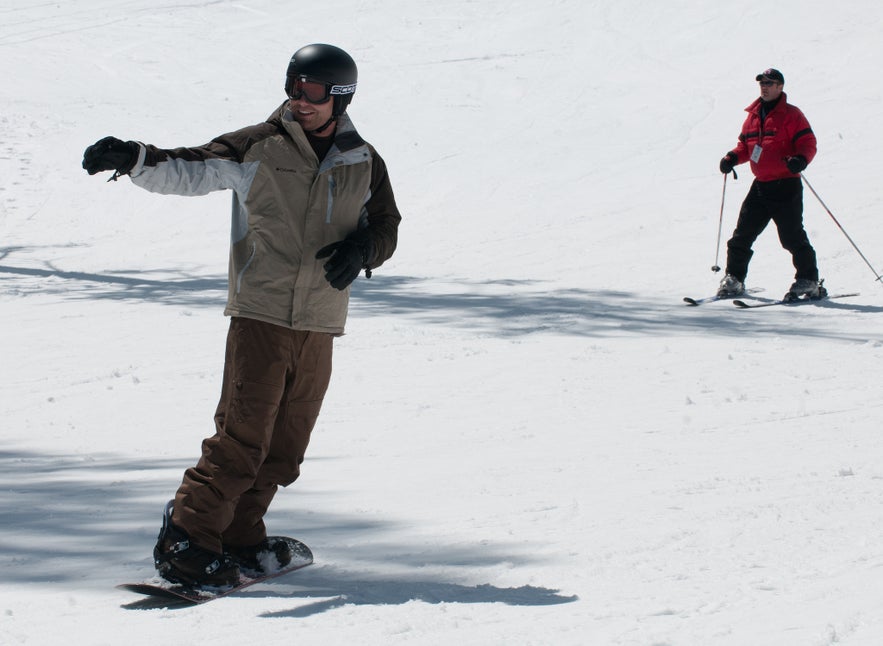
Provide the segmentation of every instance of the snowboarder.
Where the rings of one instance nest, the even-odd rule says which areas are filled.
[[[746,108],[748,115],[743,124],[737,146],[723,157],[719,164],[720,171],[726,175],[737,165],[748,161],[755,178],[741,207],[735,231],[727,244],[727,270],[718,290],[718,296],[729,297],[742,295],[750,260],[753,254],[752,245],[771,220],[776,224],[781,245],[791,253],[796,279],[787,292],[791,297],[822,298],[826,293],[820,283],[815,251],[811,245],[803,225],[803,187],[800,174],[816,155],[816,138],[805,116],[797,107],[787,103],[783,75],[779,70],[771,68],[757,75],[761,96]]]
[[[279,486],[291,485],[297,476],[330,379],[333,337],[343,334],[351,284],[364,268],[367,276],[394,253],[400,219],[384,160],[356,131],[346,111],[357,88],[357,65],[344,50],[324,43],[301,47],[288,62],[285,87],[288,99],[264,122],[225,134],[200,147],[166,149],[107,136],[86,149],[82,166],[91,174],[114,170],[113,178],[128,174],[135,185],[160,194],[199,195],[228,188],[234,192],[227,314],[231,318],[227,340],[222,390],[215,416],[215,434],[203,442],[199,463],[186,470],[173,501],[167,505],[154,554],[157,570],[167,580],[188,585],[230,585],[238,582],[240,567],[259,571],[269,555],[281,566],[291,557],[283,543],[269,544],[263,518]]]

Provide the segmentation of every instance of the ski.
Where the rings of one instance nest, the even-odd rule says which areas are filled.
[[[737,308],[744,309],[751,309],[765,307],[784,305],[796,305],[810,303],[818,303],[827,300],[859,296],[859,293],[846,293],[842,294],[827,295],[821,298],[816,299],[806,298],[785,298],[767,302],[753,303],[749,303],[739,300],[734,300],[733,303]]]
[[[720,296],[717,295],[713,296],[696,299],[689,297],[683,297],[684,302],[691,306],[698,306],[706,303],[713,302],[724,298]]]
[[[696,299],[689,297],[684,297],[683,301],[691,306],[698,306],[707,303],[714,302],[720,300],[727,300],[732,297],[726,296],[712,295],[712,296]],[[750,294],[757,293],[763,291],[763,288],[753,288],[745,290],[744,294]]]

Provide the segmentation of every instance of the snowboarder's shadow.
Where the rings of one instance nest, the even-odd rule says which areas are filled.
[[[192,608],[196,605],[194,603],[183,599],[177,600],[164,597],[147,596],[136,600],[120,605],[121,608],[133,610],[148,610],[159,609],[170,610]]]
[[[557,590],[527,585],[514,588],[502,588],[487,584],[471,586],[422,579],[361,577],[326,567],[297,575],[299,579],[297,586],[287,586],[282,582],[269,584],[268,587],[278,589],[268,592],[257,589],[242,595],[258,597],[275,596],[308,599],[313,601],[288,610],[266,612],[258,615],[265,618],[305,618],[347,605],[400,605],[413,601],[420,601],[431,604],[448,603],[501,603],[517,606],[540,606],[564,604],[578,600],[578,596],[562,594]],[[290,587],[293,591],[282,593],[281,587]]]
[[[288,610],[261,613],[260,618],[304,618],[348,605],[402,605],[414,600],[432,604],[447,603],[501,603],[517,606],[540,606],[564,604],[579,600],[577,595],[563,595],[557,590],[526,585],[516,588],[501,588],[486,584],[471,587],[443,582],[400,580],[355,579],[343,577],[318,581],[316,585],[296,586],[273,582],[259,585],[255,589],[234,594],[229,598],[263,598],[274,597],[290,599],[321,599]],[[190,601],[156,597],[147,597],[120,606],[136,610],[159,609],[171,610],[191,608],[195,605]]]

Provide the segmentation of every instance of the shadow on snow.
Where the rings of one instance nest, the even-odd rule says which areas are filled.
[[[751,312],[737,312],[726,302],[693,309],[664,295],[649,296],[632,292],[587,288],[548,288],[542,280],[507,280],[473,281],[461,279],[434,279],[379,274],[370,280],[358,279],[352,290],[351,309],[354,316],[362,314],[397,317],[425,325],[446,325],[492,336],[507,337],[544,333],[591,337],[708,332],[721,335],[769,334],[835,338],[851,341],[866,340],[841,331],[835,335],[828,326],[816,327],[806,321],[792,321],[785,327],[775,318]],[[223,308],[226,298],[227,278],[189,276],[179,270],[157,270],[134,273],[91,273],[0,265],[0,292],[13,295],[54,294],[64,299],[91,300],[145,301],[175,306]],[[881,313],[883,307],[853,304],[845,301],[821,301],[812,307],[863,313]]]
[[[5,520],[0,528],[0,564],[7,584],[36,583],[59,585],[76,581],[79,585],[105,587],[130,577],[136,580],[153,576],[150,554],[160,523],[163,495],[171,495],[189,461],[150,458],[136,459],[111,456],[71,456],[0,449],[0,513]],[[523,565],[541,560],[536,554],[518,554],[490,544],[428,547],[378,542],[379,534],[395,530],[395,523],[313,511],[318,506],[312,494],[304,493],[304,512],[270,511],[274,527],[296,527],[298,535],[309,542],[311,536],[325,536],[326,547],[318,552],[346,551],[346,558],[377,570],[394,570],[398,573],[387,577],[341,570],[334,566],[316,566],[238,596],[297,598],[312,601],[289,611],[264,615],[298,617],[312,615],[346,604],[396,605],[418,600],[430,603],[502,603],[514,605],[547,605],[577,600],[553,590],[531,586],[500,588],[490,585],[468,586],[426,576],[426,567],[460,568],[473,573],[477,568],[513,564]],[[123,607],[136,608],[157,607],[135,600]],[[422,570],[419,580],[408,571]],[[290,581],[299,587],[292,594]],[[352,536],[360,537],[353,548]]]
[[[0,286],[3,292],[19,295],[27,295],[32,293],[55,294],[74,300],[119,300],[148,301],[181,306],[205,306],[222,307],[226,300],[227,278],[188,277],[175,270],[154,272],[168,277],[164,279],[146,279],[147,272],[140,272],[127,275],[123,272],[111,274],[64,271],[52,268],[31,268],[0,265]],[[23,279],[16,282],[2,278],[3,274],[15,276]]]
[[[262,613],[261,618],[303,618],[348,605],[402,605],[415,600],[431,604],[450,603],[499,603],[515,606],[542,606],[564,604],[578,600],[577,595],[563,595],[559,591],[530,585],[513,588],[501,588],[490,585],[467,586],[436,581],[416,580],[405,577],[397,578],[362,578],[329,566],[313,571],[306,570],[296,575],[297,591],[273,596],[308,599],[314,601],[288,610]],[[258,590],[243,595],[265,597],[269,595]],[[315,597],[331,597],[316,601]]]
[[[378,276],[369,281],[361,280],[353,290],[352,308],[355,316],[361,313],[394,316],[429,325],[438,324],[471,329],[477,333],[505,337],[545,332],[571,336],[605,337],[697,333],[740,336],[769,334],[835,338],[852,341],[866,341],[864,336],[854,337],[843,331],[833,335],[828,326],[814,327],[811,322],[794,320],[785,327],[777,319],[750,311],[739,312],[731,303],[718,303],[700,308],[689,307],[680,300],[658,295],[654,297],[630,292],[583,288],[545,289],[543,281],[530,280],[462,281],[445,283],[410,277]],[[822,301],[799,306],[865,313],[883,313],[883,307],[851,304],[843,301]],[[447,286],[448,292],[436,293]]]

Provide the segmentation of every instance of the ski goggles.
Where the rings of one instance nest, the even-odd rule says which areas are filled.
[[[285,90],[288,97],[293,100],[299,100],[303,98],[307,101],[313,104],[322,104],[327,102],[331,97],[329,84],[309,80],[305,77],[287,77]]]
[[[347,85],[334,85],[317,81],[311,80],[307,77],[301,76],[299,77],[287,77],[285,90],[288,97],[293,100],[299,100],[302,98],[313,104],[323,104],[330,100],[333,95],[354,94],[356,85],[355,84]]]

